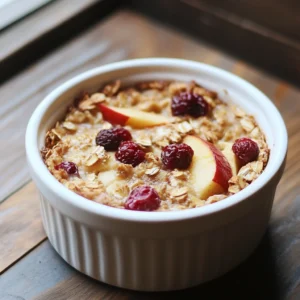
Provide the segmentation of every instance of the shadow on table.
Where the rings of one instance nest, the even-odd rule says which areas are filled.
[[[153,293],[129,292],[129,299],[205,299],[202,297],[207,297],[207,299],[256,299],[270,299],[274,300],[282,298],[282,293],[277,276],[274,254],[272,251],[271,241],[269,232],[267,232],[259,246],[253,254],[243,263],[235,269],[220,278],[199,286],[181,291],[158,293]]]

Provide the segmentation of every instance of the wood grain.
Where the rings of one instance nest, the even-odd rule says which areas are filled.
[[[283,115],[289,132],[289,150],[286,170],[277,191],[268,232],[260,246],[248,260],[235,270],[217,280],[202,286],[176,293],[160,294],[135,293],[114,288],[93,281],[75,271],[60,260],[46,241],[5,272],[0,279],[0,295],[6,296],[16,291],[14,295],[26,299],[67,299],[71,296],[80,295],[89,299],[155,299],[205,297],[212,299],[217,298],[240,299],[287,299],[291,296],[300,298],[300,261],[299,257],[300,247],[299,237],[300,227],[300,159],[300,117],[300,90],[294,86],[220,51],[205,43],[165,27],[138,14],[128,11],[120,11],[113,16],[67,44],[0,87],[3,105],[0,114],[0,140],[5,141],[6,147],[0,147],[0,157],[7,157],[0,161],[0,169],[7,170],[6,178],[1,178],[0,195],[11,193],[29,179],[25,160],[23,140],[25,126],[32,111],[46,94],[65,80],[90,68],[110,62],[131,58],[155,56],[180,57],[208,63],[233,72],[254,84],[270,97]],[[1,204],[0,209],[4,204],[15,210],[21,205],[25,205],[26,193],[20,191],[19,197],[24,200],[10,204],[14,195]],[[18,233],[18,228],[11,227],[10,233],[17,241],[23,235]],[[32,229],[30,240],[35,237],[38,227],[29,225]],[[38,265],[39,257],[43,257],[42,264]],[[35,201],[29,209],[36,207]],[[31,285],[23,292],[25,285]],[[18,215],[20,219],[27,217]],[[14,289],[10,286],[14,281]],[[18,169],[18,173],[11,171]],[[23,276],[17,276],[21,272]]]
[[[272,0],[262,1],[217,0],[213,1],[205,0],[152,0],[154,1],[141,0],[137,1],[131,0],[131,5],[136,9],[166,24],[170,24],[177,28],[182,29],[200,39],[203,39],[231,53],[237,57],[248,60],[257,66],[265,69],[286,79],[290,80],[299,86],[300,72],[300,62],[299,58],[300,50],[300,41],[297,39],[275,29],[245,18],[241,8],[245,5],[244,10],[249,6],[256,7],[259,15],[259,8],[264,6],[265,1],[274,8],[284,6],[289,7],[283,0],[281,5],[275,5]],[[277,23],[283,23],[288,21],[284,18],[292,17],[292,13],[284,15]],[[299,5],[298,3],[293,14],[297,14]],[[298,21],[291,20],[290,24],[297,24]],[[299,32],[296,26],[292,32]],[[235,6],[240,7],[240,11],[234,9]],[[283,9],[277,14],[283,14]],[[286,1],[290,4],[293,0]],[[269,18],[270,12],[265,19]],[[252,3],[258,2],[256,6]]]
[[[8,56],[17,51],[22,47],[27,44],[31,42],[46,32],[50,31],[53,27],[58,25],[62,23],[70,17],[84,9],[95,2],[95,0],[80,1],[76,0],[74,1],[65,0],[54,3],[48,6],[47,9],[43,9],[31,18],[29,18],[20,23],[16,25],[10,30],[4,32],[1,36],[1,42],[3,46],[0,53],[0,61],[4,59]],[[24,30],[26,30],[28,34],[24,35]],[[52,18],[55,13],[56,18]]]
[[[31,300],[36,296],[43,293],[44,291],[52,288],[63,281],[74,275],[75,270],[67,266],[65,262],[59,257],[48,241],[47,241],[34,249],[31,254],[26,256],[9,269],[2,275],[0,277],[0,300],[13,300],[20,299]]]
[[[2,3],[0,3],[0,31],[4,29],[6,27],[17,21],[28,14],[33,12],[52,1],[53,0],[27,0],[26,2],[21,0],[10,1],[2,6]]]
[[[46,237],[45,233],[42,227],[42,223],[40,215],[38,193],[32,181],[15,193],[3,203],[0,206],[0,235],[1,239],[0,248],[0,274],[2,273],[10,266],[25,255],[29,251],[34,247],[43,241]]]
[[[300,22],[299,14],[300,8],[300,2],[297,0],[288,0],[280,1],[268,0],[260,1],[246,0],[242,1],[238,0],[195,0],[204,3],[216,9],[226,11],[241,16],[246,22],[254,22],[281,34],[300,41],[300,32],[299,34]]]
[[[19,72],[24,68],[48,53],[71,38],[79,34],[84,30],[99,21],[116,7],[118,0],[62,0],[50,2],[46,7],[39,10],[31,16],[23,20],[7,30],[0,32],[0,65],[1,69],[6,71],[0,73],[0,83],[6,80]]]

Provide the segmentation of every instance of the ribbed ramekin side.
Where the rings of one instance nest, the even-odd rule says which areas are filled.
[[[271,208],[272,200],[263,201],[261,206],[255,208],[245,216],[219,228],[192,236],[182,238],[154,239],[144,239],[127,236],[112,235],[84,225],[62,214],[50,205],[46,198],[41,197],[41,208],[44,227],[51,243],[56,250],[70,265],[89,276],[106,283],[125,288],[143,291],[161,291],[181,289],[193,286],[220,276],[237,265],[242,261],[247,258],[257,245],[263,234],[267,224]]]

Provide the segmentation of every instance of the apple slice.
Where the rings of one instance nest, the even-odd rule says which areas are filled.
[[[239,171],[240,165],[238,160],[236,156],[232,150],[233,143],[227,142],[221,142],[220,145],[222,149],[221,151],[228,161],[231,167],[233,176],[237,175],[238,171]]]
[[[191,179],[190,179],[196,193],[196,196],[201,199],[206,200],[210,196],[226,192],[228,188],[228,181],[232,176],[232,172],[231,167],[227,160],[220,150],[219,150],[212,144],[196,136],[189,135],[184,138],[183,142],[190,146],[194,150],[194,154],[190,169],[191,175]]]
[[[107,170],[109,171],[99,172],[98,177],[98,179],[102,182],[104,186],[108,186],[111,183],[116,180],[116,172],[113,170]]]
[[[121,126],[127,125],[131,126],[135,128],[140,128],[151,127],[168,123],[169,119],[162,115],[148,112],[144,112],[136,109],[130,108],[120,108],[109,106],[103,104],[99,104],[100,111],[101,111],[104,119],[109,122],[113,124],[123,125]]]

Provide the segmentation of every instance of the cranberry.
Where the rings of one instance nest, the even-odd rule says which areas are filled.
[[[145,160],[145,153],[139,145],[131,141],[125,141],[121,143],[119,148],[115,155],[116,159],[121,162],[125,164],[130,164],[134,167],[138,165]]]
[[[241,138],[236,140],[232,147],[232,149],[235,154],[238,158],[243,164],[246,164],[252,161],[256,160],[259,154],[259,149],[257,143],[252,140],[248,138]]]
[[[113,151],[117,150],[121,142],[130,140],[133,138],[132,137],[129,131],[124,128],[120,128],[116,127],[116,128],[100,130],[95,139],[97,145],[102,146],[108,151]]]
[[[78,169],[75,163],[71,162],[64,162],[60,163],[61,164],[55,166],[56,171],[57,170],[62,169],[66,171],[69,175],[77,175],[77,176],[79,175],[78,170]]]
[[[209,106],[202,96],[194,93],[188,92],[182,92],[173,96],[171,105],[172,113],[175,116],[185,115],[189,115],[193,117],[197,117],[207,115]]]
[[[183,143],[181,144],[172,144],[164,147],[161,154],[161,158],[164,165],[169,169],[173,169],[177,168],[180,169],[184,169],[188,168],[191,163],[194,153],[193,149],[188,145]]]
[[[125,209],[131,210],[144,211],[152,211],[157,209],[160,205],[160,201],[161,201],[159,196],[155,189],[149,186],[139,186],[132,190],[127,199],[125,203]]]

